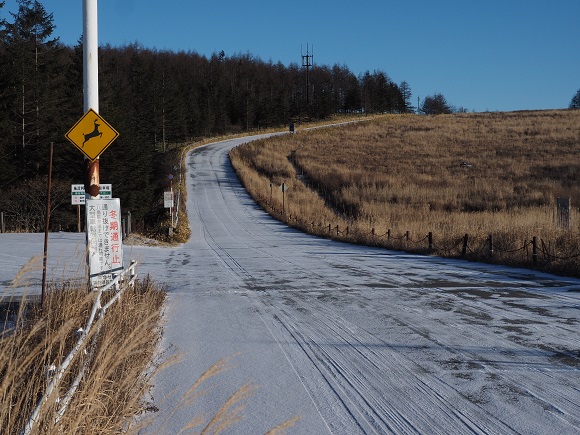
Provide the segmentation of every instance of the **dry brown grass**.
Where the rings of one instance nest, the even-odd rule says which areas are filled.
[[[429,231],[433,233],[436,253],[455,257],[459,251],[451,248],[457,246],[464,234],[469,234],[468,258],[527,266],[532,265],[530,239],[537,235],[540,244],[539,267],[555,272],[580,275],[580,248],[577,209],[570,230],[558,229],[555,221],[556,197],[570,197],[573,205],[580,204],[580,111],[555,111],[467,114],[444,116],[389,116],[367,122],[274,138],[242,146],[231,152],[232,162],[244,184],[256,200],[275,215],[291,224],[317,234],[338,236],[334,230],[329,233],[328,226],[350,229],[337,237],[351,241],[424,252],[427,246],[423,240]],[[288,185],[285,213],[281,213],[281,193],[276,189],[283,181]],[[486,240],[492,233],[496,247],[493,259],[489,258]],[[391,229],[391,239],[376,237],[385,233]],[[409,230],[411,241],[399,240]],[[270,200],[270,179],[275,186]]]
[[[151,375],[147,371],[151,364],[161,332],[160,319],[165,293],[147,279],[131,289],[126,290],[123,296],[91,330],[86,350],[65,374],[61,388],[43,403],[37,425],[33,433],[53,434],[60,433],[80,433],[87,434],[120,433],[128,430],[133,417],[143,411],[146,405],[142,400]],[[36,305],[30,305],[28,314],[21,310],[17,327],[0,337],[0,433],[17,434],[23,429],[47,386],[50,378],[50,368],[59,366],[78,339],[76,332],[79,327],[84,327],[96,293],[87,293],[86,289],[70,288],[65,287],[51,289],[48,293],[42,310]],[[63,404],[58,400],[65,394],[86,358],[90,359],[84,377],[63,416],[55,424],[56,412]]]

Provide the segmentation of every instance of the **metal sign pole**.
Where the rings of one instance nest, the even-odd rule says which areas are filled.
[[[169,176],[170,182],[171,201],[170,216],[171,214],[171,228],[175,227],[174,226],[174,220],[173,215],[174,211],[174,207],[173,190],[172,185],[173,175],[171,175]]]
[[[86,156],[85,163],[84,186],[71,185],[72,202],[79,204],[85,203],[86,219],[85,229],[86,233],[87,261],[90,289],[105,285],[112,280],[115,272],[122,269],[123,264],[122,260],[121,211],[119,199],[111,198],[112,193],[111,186],[101,192],[101,188],[105,189],[107,185],[100,185],[99,156],[120,134],[106,121],[99,115],[98,68],[98,13],[97,0],[83,0],[83,84],[85,113],[64,136]],[[76,202],[75,194],[84,190],[84,202]]]

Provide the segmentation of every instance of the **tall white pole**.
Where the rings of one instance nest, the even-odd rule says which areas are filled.
[[[85,112],[92,108],[95,112],[99,113],[98,67],[98,11],[97,0],[83,0],[83,44],[84,80],[84,110]]]
[[[98,9],[97,0],[83,0],[83,56],[84,108],[85,114],[90,108],[99,114],[98,58]],[[100,165],[98,159],[91,161],[85,158],[85,191],[89,196],[94,198],[99,196],[100,186]]]

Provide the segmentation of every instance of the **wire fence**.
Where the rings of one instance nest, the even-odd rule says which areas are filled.
[[[527,267],[574,276],[580,276],[580,249],[577,241],[567,246],[559,246],[554,241],[550,242],[537,236],[526,237],[518,241],[513,236],[488,234],[484,236],[466,234],[457,237],[439,236],[433,232],[422,233],[413,235],[410,231],[396,233],[391,229],[387,229],[383,232],[374,228],[367,230],[361,230],[356,226],[351,226],[311,221],[306,222],[300,216],[287,211],[268,206],[273,214],[290,224],[313,234],[351,242],[422,254],[453,258],[461,258],[470,260]]]

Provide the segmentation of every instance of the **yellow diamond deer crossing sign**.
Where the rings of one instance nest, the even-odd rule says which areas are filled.
[[[102,153],[120,134],[96,112],[90,108],[64,136],[83,153],[88,158],[92,161],[96,160]]]

